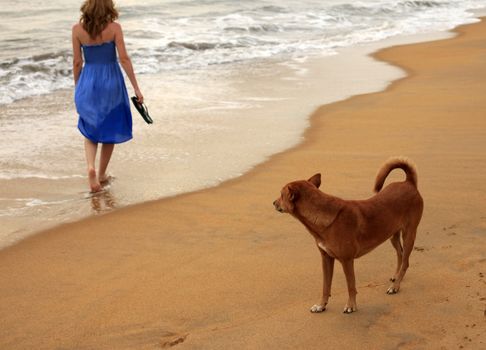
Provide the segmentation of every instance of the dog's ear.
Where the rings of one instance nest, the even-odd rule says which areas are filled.
[[[289,201],[293,203],[298,197],[298,193],[297,188],[294,187],[290,185],[288,185],[287,188],[287,193]]]
[[[308,182],[312,183],[317,188],[319,188],[321,184],[321,174],[319,173],[317,173],[308,180]]]

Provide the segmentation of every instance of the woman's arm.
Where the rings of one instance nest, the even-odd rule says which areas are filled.
[[[78,25],[79,24],[77,24],[73,26],[72,30],[72,34],[73,56],[73,74],[75,85],[76,85],[80,75],[82,69],[83,63],[83,59],[81,51],[81,43],[78,38],[76,34],[76,29]]]
[[[140,103],[143,103],[143,96],[139,89],[131,61],[126,50],[122,29],[120,24],[116,23],[112,23],[115,27],[115,42],[118,52],[120,62],[130,81],[136,95]]]

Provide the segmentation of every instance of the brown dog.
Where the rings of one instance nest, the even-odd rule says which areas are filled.
[[[346,277],[349,297],[343,313],[350,313],[357,311],[354,266],[354,260],[369,252],[389,238],[397,253],[397,266],[395,274],[391,280],[393,284],[387,289],[387,294],[394,294],[398,292],[403,278],[409,265],[409,256],[413,249],[416,233],[423,211],[423,200],[417,189],[417,175],[414,165],[408,160],[400,158],[389,159],[380,170],[375,181],[375,189],[376,195],[366,200],[345,200],[323,193],[318,189],[321,183],[321,174],[316,174],[308,180],[291,182],[282,188],[280,197],[273,203],[277,211],[291,214],[305,226],[315,239],[322,257],[323,277],[323,294],[320,303],[311,307],[311,312],[324,312],[330,295],[335,258],[341,263]],[[406,181],[391,183],[382,190],[386,178],[395,167],[406,171]],[[403,240],[403,249],[400,240],[400,232]]]

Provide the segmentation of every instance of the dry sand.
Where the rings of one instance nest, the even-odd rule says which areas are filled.
[[[278,155],[240,178],[211,189],[123,209],[44,232],[0,252],[0,349],[155,349],[172,346],[193,349],[397,349],[486,348],[486,189],[485,180],[486,158],[486,23],[457,28],[457,38],[381,50],[375,57],[405,68],[410,76],[394,83],[384,92],[359,96],[317,109],[301,146]],[[356,262],[359,312],[349,315],[342,314],[347,292],[340,264],[336,265],[331,302],[327,312],[312,315],[307,309],[319,300],[321,285],[320,256],[311,237],[298,222],[273,210],[272,204],[282,185],[291,180],[306,178],[317,172],[323,172],[323,190],[345,198],[365,198],[370,196],[376,170],[391,155],[407,155],[418,164],[419,186],[426,205],[410,267],[399,294],[391,296],[385,294],[395,263],[395,254],[390,244],[385,244]],[[404,176],[397,170],[394,179],[400,179]]]

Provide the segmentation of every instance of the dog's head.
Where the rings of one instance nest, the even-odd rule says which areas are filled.
[[[321,183],[321,174],[316,174],[306,181],[307,180],[292,182],[286,185],[282,188],[280,197],[273,202],[273,204],[276,210],[282,213],[293,213],[295,206],[295,204],[298,200],[300,196],[300,191],[303,186],[312,186],[318,189]]]

